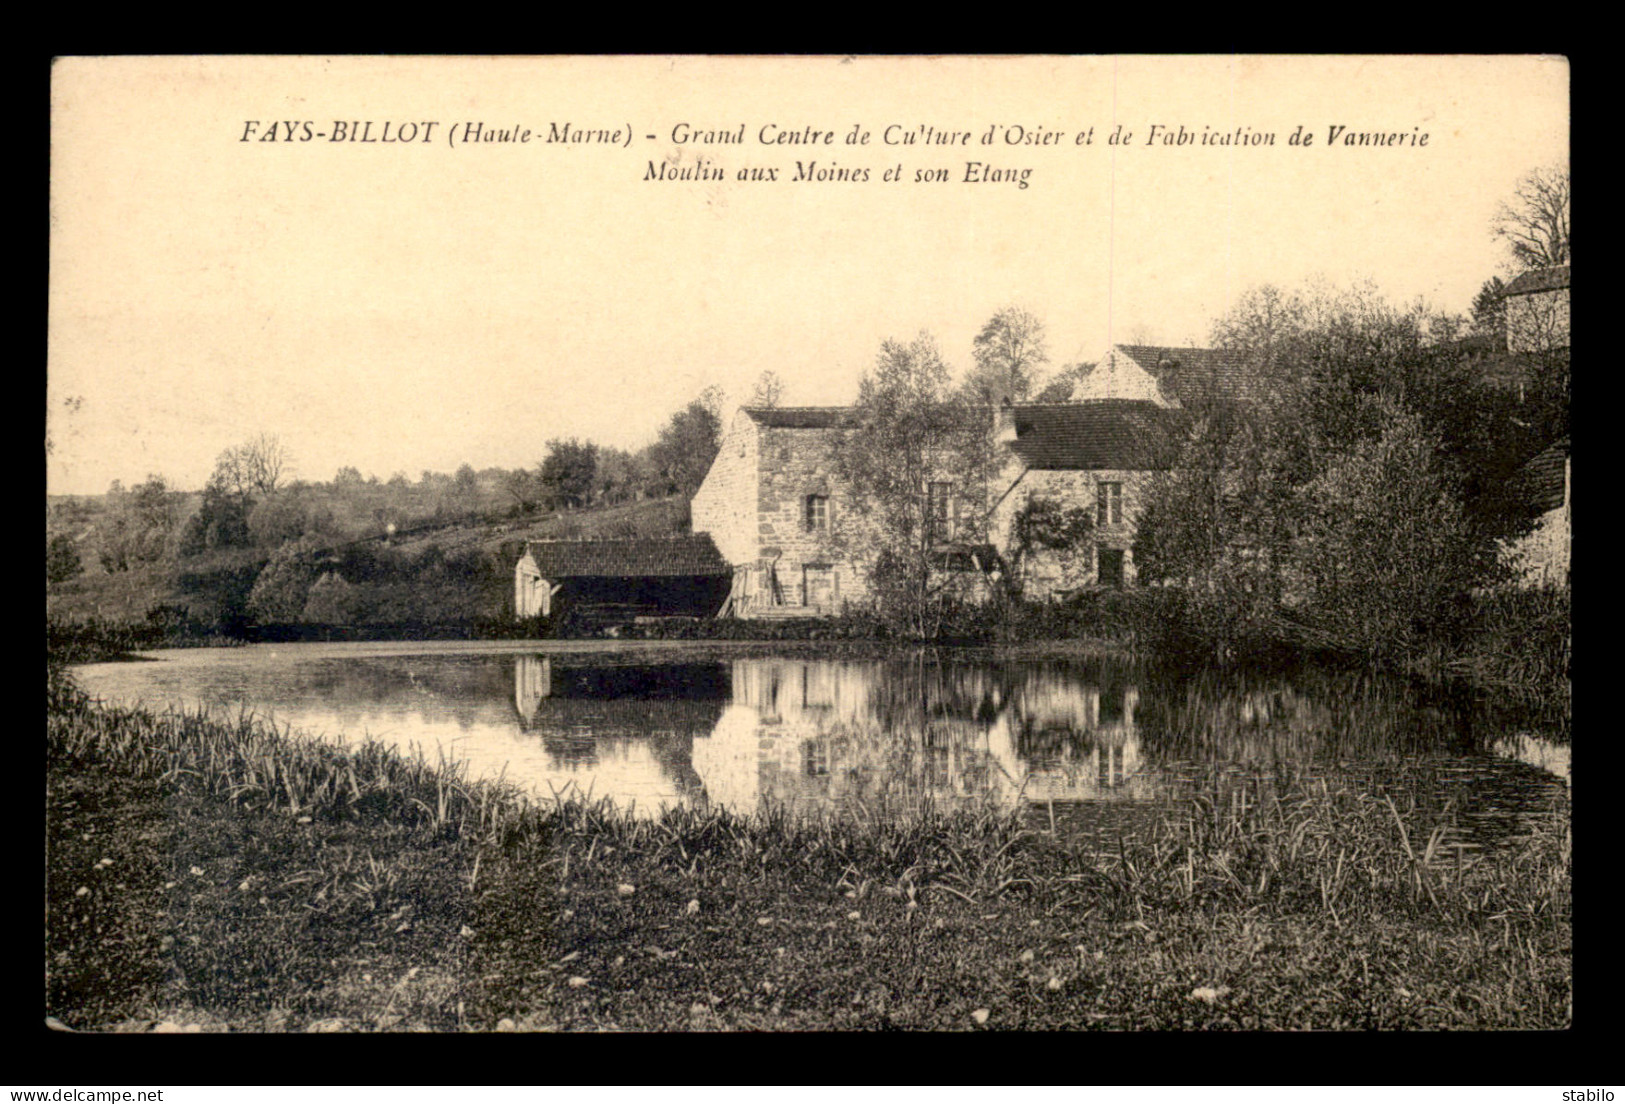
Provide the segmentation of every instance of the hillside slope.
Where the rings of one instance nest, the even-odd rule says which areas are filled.
[[[361,622],[462,621],[498,616],[504,608],[513,556],[526,540],[653,537],[686,532],[689,504],[683,496],[664,499],[520,518],[500,517],[418,525],[392,534],[336,543],[311,542],[301,548],[290,585],[297,593],[279,603],[285,611],[302,609],[314,581],[331,572],[358,591],[353,597],[354,619]],[[289,559],[288,549],[247,548],[214,550],[196,557],[174,557],[110,574],[87,561],[85,573],[47,588],[47,618],[125,624],[160,620],[188,622],[200,631],[241,633],[257,623],[304,619],[297,612],[274,616],[263,600],[257,609],[249,600],[269,563]]]

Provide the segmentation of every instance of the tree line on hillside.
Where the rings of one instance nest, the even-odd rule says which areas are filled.
[[[720,440],[723,394],[714,386],[673,415],[650,445],[634,452],[567,438],[547,441],[542,459],[531,468],[477,470],[467,463],[450,475],[424,470],[416,482],[400,471],[383,480],[346,465],[328,483],[292,479],[293,459],[283,441],[263,433],[221,453],[201,493],[180,492],[157,474],[128,489],[116,481],[98,503],[70,501],[56,505],[48,516],[47,584],[59,585],[93,565],[110,574],[234,550],[263,556],[294,542],[332,545],[435,525],[473,523],[500,516],[514,517],[691,495],[705,476]],[[768,372],[763,385],[780,389]]]
[[[513,511],[524,515],[541,509],[564,510],[616,505],[648,498],[690,497],[702,482],[719,447],[725,396],[721,389],[712,385],[668,420],[653,443],[635,452],[572,438],[558,438],[547,441],[545,458],[533,468],[508,472],[503,484]]]
[[[324,625],[450,625],[498,616],[510,571],[493,554],[477,547],[448,552],[432,543],[414,554],[369,543],[356,543],[334,549],[324,547],[308,536],[280,546],[259,573],[247,598],[246,612],[251,621],[261,625],[310,623]]]

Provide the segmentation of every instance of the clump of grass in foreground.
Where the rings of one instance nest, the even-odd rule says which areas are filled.
[[[1570,835],[1566,800],[1532,823],[1529,836],[1489,851],[1461,840],[1449,819],[1426,817],[1414,805],[1402,811],[1391,795],[1306,779],[1279,791],[1260,794],[1221,788],[1214,778],[1183,816],[1166,819],[1157,833],[1122,851],[1111,874],[1138,911],[1194,905],[1208,912],[1263,907],[1277,912],[1319,914],[1339,928],[1346,922],[1412,917],[1475,928],[1492,919],[1518,929],[1566,927],[1570,919]]]
[[[604,806],[569,800],[509,833],[485,870],[490,886],[476,901],[477,1019],[528,1028],[967,1028],[982,1022],[1019,1027],[1556,1027],[1566,1020],[1569,985],[1568,839],[1561,809],[1517,847],[1456,865],[1443,862],[1443,836],[1419,831],[1417,813],[1368,794],[1304,788],[1278,801],[1246,804],[1200,800],[1191,816],[1171,814],[1158,833],[1101,855],[1025,827],[1016,816],[993,812],[922,813],[906,822],[806,822],[777,807],[746,818],[718,810],[676,810],[655,821],[634,821]]]
[[[1570,910],[1567,808],[1554,809],[1517,845],[1459,860],[1438,827],[1382,795],[1302,783],[1252,799],[1211,781],[1190,809],[1103,854],[1025,827],[1016,815],[991,809],[817,820],[774,806],[749,816],[689,806],[643,820],[577,796],[547,802],[373,745],[348,748],[299,739],[254,718],[105,709],[56,679],[48,684],[50,1013],[80,1025],[108,1024],[182,1007],[198,1021],[242,1027],[647,1029],[953,1027],[1559,1027],[1567,1020]],[[79,830],[122,799],[147,810],[145,830],[120,837],[133,854],[99,855],[103,829]]]

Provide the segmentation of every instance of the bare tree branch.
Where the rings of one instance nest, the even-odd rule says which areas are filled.
[[[1570,178],[1567,166],[1550,166],[1532,171],[1519,182],[1510,201],[1503,203],[1492,220],[1493,233],[1506,242],[1516,264],[1525,269],[1570,264]]]

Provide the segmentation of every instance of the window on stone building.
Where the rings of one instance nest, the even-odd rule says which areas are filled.
[[[1097,525],[1119,525],[1122,520],[1121,483],[1113,482],[1102,482],[1097,484]]]
[[[805,527],[809,530],[828,531],[830,521],[830,501],[828,495],[810,495],[806,497],[805,508]]]
[[[805,775],[809,777],[818,777],[830,775],[830,761],[828,748],[817,743],[809,741],[803,745],[803,770]]]
[[[953,536],[953,520],[952,500],[953,484],[949,482],[930,482],[927,487],[927,521],[933,540],[942,541],[950,540]]]

